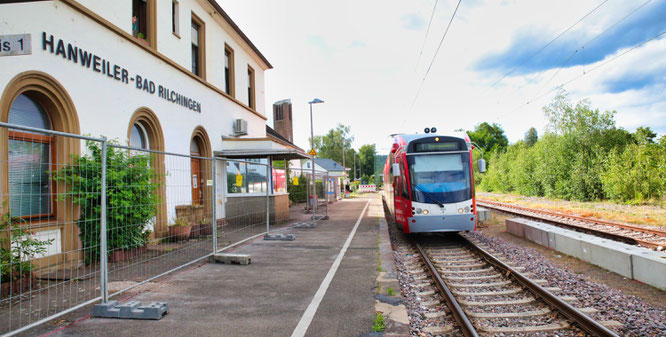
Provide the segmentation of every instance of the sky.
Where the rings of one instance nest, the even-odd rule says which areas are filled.
[[[326,103],[313,105],[314,134],[323,134],[340,123],[350,126],[356,150],[363,144],[376,144],[379,155],[389,151],[393,133],[422,133],[425,127],[437,127],[438,133],[456,135],[455,129],[472,130],[475,125],[484,122],[500,124],[511,143],[521,139],[530,127],[535,127],[540,135],[544,133],[546,122],[541,108],[551,102],[559,86],[566,90],[572,103],[588,98],[593,108],[616,111],[616,125],[632,132],[639,126],[649,126],[660,135],[666,134],[666,0],[609,1],[599,0],[462,0],[439,51],[435,54],[458,0],[216,0],[275,67],[265,72],[266,111],[271,112],[272,103],[287,98],[292,100],[295,143],[307,150],[310,133],[309,101],[318,97]],[[432,23],[426,36],[431,15]]]

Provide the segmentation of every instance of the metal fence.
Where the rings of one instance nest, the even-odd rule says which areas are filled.
[[[323,171],[314,171],[314,178],[312,169],[289,168],[289,178],[293,185],[299,186],[298,190],[292,186],[291,192],[298,195],[295,202],[303,202],[304,211],[312,214],[312,220],[317,221],[328,217],[328,205],[335,200],[335,185],[331,180],[327,172]],[[314,193],[315,193],[313,198],[313,184],[315,184]]]
[[[0,267],[2,274],[0,281],[0,334],[12,335],[93,303],[103,301],[188,265],[201,261],[215,252],[269,231],[272,225],[288,218],[287,171],[283,168],[273,168],[268,160],[235,160],[179,154],[128,147],[102,139],[0,123]],[[319,201],[314,215],[326,214],[328,203]],[[325,173],[317,173],[315,179],[327,185]],[[322,191],[315,200],[326,200],[326,193]]]

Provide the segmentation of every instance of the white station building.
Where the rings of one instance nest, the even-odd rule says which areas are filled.
[[[203,157],[256,158],[290,159],[303,157],[302,150],[267,133],[264,85],[264,72],[273,67],[258,49],[214,0],[49,0],[0,4],[0,122],[11,123],[94,137],[104,136],[125,145],[180,154],[195,154]],[[231,198],[265,195],[265,190],[253,190],[248,186],[233,189],[226,185],[227,165],[221,161],[216,168],[215,204],[218,220],[226,218],[225,203]],[[36,158],[53,164],[64,164],[71,154],[81,154],[85,146],[82,141],[58,141],[42,148]],[[3,201],[11,197],[11,160],[8,156],[8,143],[17,135],[0,127],[0,191]],[[74,215],[59,211],[53,226],[44,226],[50,237],[58,239],[50,251],[72,251],[77,243],[66,240],[75,229],[56,224],[72,222]],[[198,195],[193,191],[192,195],[178,196],[183,203],[202,203],[212,196]],[[169,206],[160,217],[171,219],[175,212],[167,189],[166,202]],[[25,133],[22,140],[45,145],[43,138]],[[280,192],[271,190],[271,196],[283,198]],[[166,231],[166,221],[155,232]],[[23,206],[13,202],[14,213]]]

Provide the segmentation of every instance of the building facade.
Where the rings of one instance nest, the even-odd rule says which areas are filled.
[[[214,0],[133,0],[111,1],[87,0],[54,0],[0,4],[0,22],[3,28],[0,37],[0,122],[47,129],[79,135],[104,136],[120,144],[137,148],[207,157],[230,150],[239,158],[243,149],[257,149],[255,139],[268,142],[257,148],[288,149],[290,144],[276,144],[267,136],[264,85],[264,71],[271,69],[271,65],[256,47]],[[76,227],[72,225],[77,217],[76,207],[53,197],[22,201],[12,197],[12,192],[28,178],[19,176],[15,158],[30,158],[40,168],[31,183],[38,191],[49,171],[70,161],[71,156],[85,153],[85,145],[80,139],[50,138],[38,133],[19,133],[0,127],[0,193],[3,203],[8,203],[11,212],[30,221],[48,221],[43,227],[55,241],[49,249],[54,252],[77,250]],[[203,193],[201,188],[210,178],[210,161],[187,160],[181,171],[169,170],[161,160],[151,165],[165,179],[159,192],[163,200],[154,230],[157,236],[166,235],[167,222],[176,216],[175,203],[168,200],[178,197],[178,203],[216,205],[217,220],[225,219],[225,203],[229,197],[274,192],[267,181],[263,190],[236,189],[227,183],[229,164],[222,161],[216,163],[217,183],[210,192]],[[180,189],[168,189],[178,184],[180,177],[190,184]],[[263,177],[270,181],[271,173]]]

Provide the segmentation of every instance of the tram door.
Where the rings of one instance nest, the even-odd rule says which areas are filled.
[[[197,158],[191,158],[191,173],[192,195],[192,204],[202,204],[202,191],[201,184],[202,180],[201,169],[201,159]],[[199,148],[197,143],[195,139],[193,139],[191,145],[191,156],[200,156]]]

